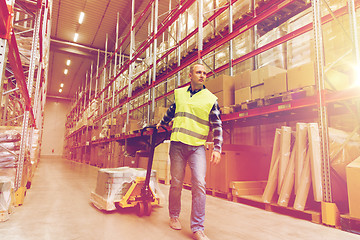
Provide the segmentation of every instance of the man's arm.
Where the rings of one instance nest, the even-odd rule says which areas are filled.
[[[162,119],[157,125],[157,128],[161,127],[159,126],[162,125],[168,125],[170,121],[174,118],[175,114],[176,106],[174,102],[168,109],[166,113]]]
[[[216,164],[220,161],[222,148],[223,138],[222,122],[221,119],[220,115],[221,115],[219,108],[218,102],[216,101],[209,115],[210,124],[213,132],[214,144],[214,149],[211,158],[211,162],[215,163]]]

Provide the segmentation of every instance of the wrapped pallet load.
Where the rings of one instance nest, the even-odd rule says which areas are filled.
[[[136,179],[138,177],[145,177],[146,173],[146,170],[137,168],[122,167],[118,168],[109,168],[99,169],[98,174],[97,180],[97,184],[94,192],[91,192],[90,200],[97,208],[102,210],[111,211],[116,209],[115,202],[120,202],[125,196],[129,190],[132,184]],[[156,197],[161,198],[163,197],[161,192],[157,183],[156,171],[152,170],[150,177],[150,187],[154,193]]]

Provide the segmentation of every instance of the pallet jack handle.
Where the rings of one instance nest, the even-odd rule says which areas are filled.
[[[165,136],[160,142],[157,138],[158,132],[158,128],[157,130],[156,125],[150,125],[152,126],[147,126],[142,129],[141,130],[141,136],[144,136],[144,132],[149,131],[147,130],[152,129],[152,133],[150,136],[150,141],[146,143],[149,145],[150,149],[149,157],[146,174],[145,183],[141,191],[141,195],[145,200],[153,197],[151,193],[149,185],[153,161],[154,153],[155,148],[165,140],[168,138],[168,134],[169,132],[167,128],[163,126],[159,126],[165,130]]]

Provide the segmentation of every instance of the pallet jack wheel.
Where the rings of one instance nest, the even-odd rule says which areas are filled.
[[[152,207],[151,202],[146,202],[145,205],[145,214],[146,216],[150,216],[152,211]]]
[[[136,206],[137,210],[137,214],[140,218],[141,217],[143,216],[145,211],[145,207],[143,202],[138,202]]]

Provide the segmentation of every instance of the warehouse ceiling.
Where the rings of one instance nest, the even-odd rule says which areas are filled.
[[[73,99],[79,90],[80,86],[85,86],[86,78],[86,72],[90,73],[91,63],[94,67],[94,72],[96,72],[98,53],[99,53],[100,64],[104,61],[107,35],[108,35],[107,51],[112,53],[115,49],[117,18],[117,13],[119,13],[119,42],[129,32],[131,20],[131,0],[53,0],[53,6],[51,20],[51,36],[48,90],[47,96],[54,97]],[[148,24],[151,19],[151,11],[148,10],[138,25],[136,32],[135,42],[138,44],[145,40],[148,35]],[[149,0],[135,0],[135,17],[136,19],[148,4]],[[159,16],[169,10],[169,0],[159,0]],[[129,42],[127,41],[122,49],[125,55],[129,55]],[[84,12],[84,19],[82,24],[79,23],[80,12]],[[78,40],[74,42],[74,34],[78,32]],[[69,58],[71,62],[69,66],[65,65]],[[58,92],[63,82],[62,92]],[[68,73],[64,74],[64,69],[68,69]]]

